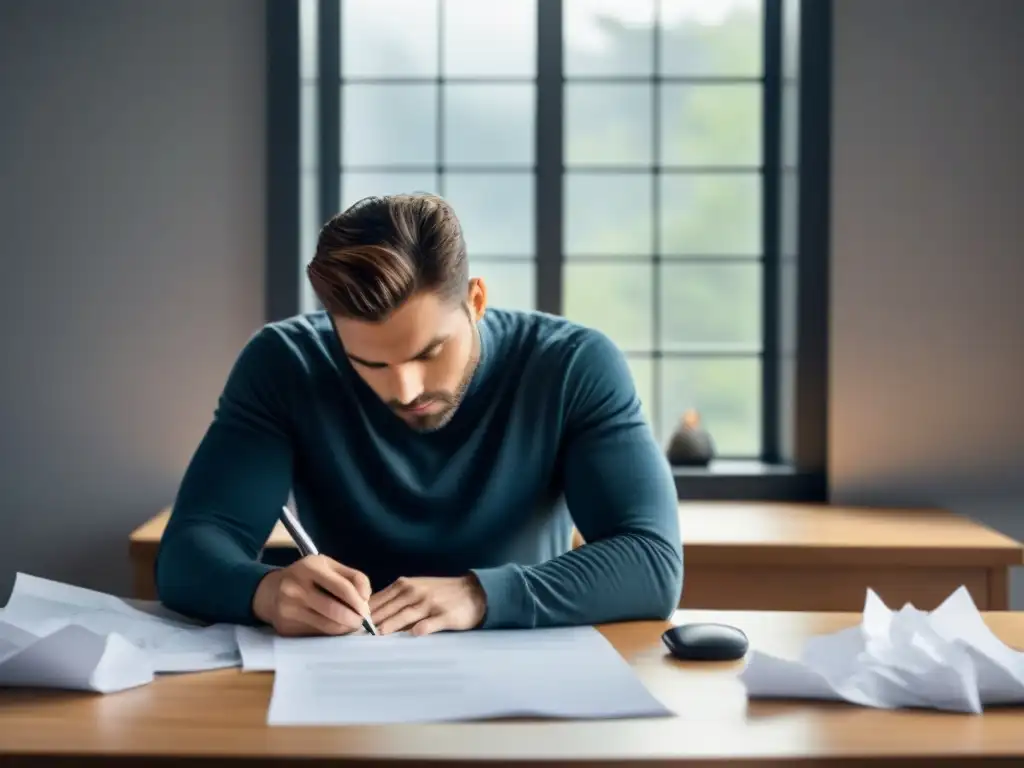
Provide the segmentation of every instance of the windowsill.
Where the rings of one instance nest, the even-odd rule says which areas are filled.
[[[672,466],[678,498],[682,500],[798,501],[802,502],[826,500],[825,473],[802,471],[787,464],[771,464],[754,460],[717,460],[704,467]]]

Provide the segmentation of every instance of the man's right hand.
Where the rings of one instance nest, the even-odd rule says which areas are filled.
[[[369,616],[368,600],[371,594],[369,579],[361,572],[343,565],[323,555],[312,555],[303,558],[287,567],[270,572],[260,581],[253,599],[253,609],[257,618],[273,627],[278,634],[284,636],[311,635],[340,635],[359,630],[364,616]]]

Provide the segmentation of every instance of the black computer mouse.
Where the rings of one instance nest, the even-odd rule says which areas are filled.
[[[724,661],[741,659],[746,655],[749,645],[748,639],[744,632],[733,626],[715,623],[691,623],[672,627],[662,634],[662,640],[675,658],[686,660]]]

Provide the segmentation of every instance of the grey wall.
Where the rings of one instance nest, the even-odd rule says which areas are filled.
[[[1024,3],[1014,0],[836,0],[834,23],[833,229],[830,425],[830,478],[834,501],[879,504],[941,505],[977,519],[1016,538],[1024,540],[1024,143],[1024,101],[1019,78],[1024,69]],[[1024,574],[1018,568],[1010,592],[1014,608],[1024,608]]]
[[[4,600],[17,570],[110,590],[130,589],[126,539],[131,529],[170,502],[185,466],[210,417],[223,379],[238,349],[262,320],[264,223],[264,5],[250,0],[32,0],[0,0],[0,351],[0,588]]]

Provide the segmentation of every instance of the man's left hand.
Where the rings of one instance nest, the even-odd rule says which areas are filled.
[[[424,635],[443,630],[467,630],[480,626],[486,611],[486,596],[475,576],[469,574],[461,577],[447,578],[430,577],[400,578],[384,589],[372,595],[369,601],[371,616],[379,632],[385,634],[407,630],[416,635]]]

